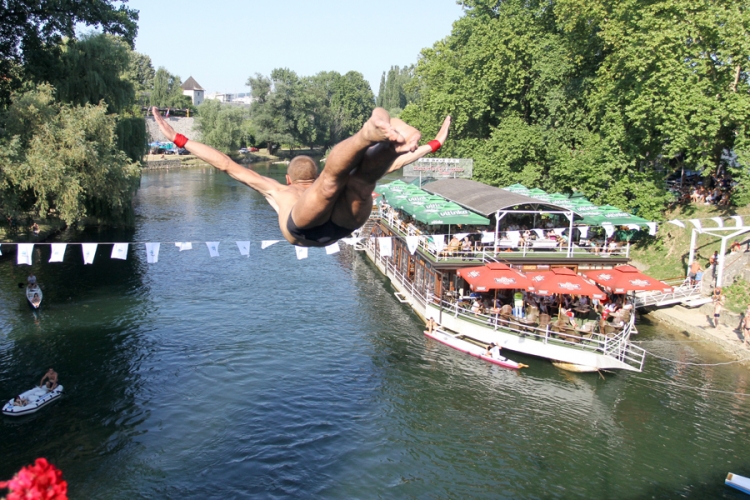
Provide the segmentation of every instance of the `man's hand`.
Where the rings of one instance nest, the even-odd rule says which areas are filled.
[[[173,142],[175,137],[176,137],[176,133],[172,127],[168,124],[160,114],[156,107],[152,107],[151,110],[155,120],[160,130],[165,137],[168,141]]]
[[[447,115],[438,133],[434,139],[439,141],[442,146],[446,141],[451,123],[451,115]]]

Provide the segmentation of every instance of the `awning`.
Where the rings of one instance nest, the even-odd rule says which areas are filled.
[[[533,288],[533,293],[540,295],[547,296],[555,294],[578,295],[585,295],[597,299],[602,299],[606,298],[606,294],[594,284],[567,268],[556,268],[548,271],[532,272],[527,272],[527,277],[531,280]]]
[[[613,291],[613,293],[620,294],[632,291],[659,291],[665,293],[670,293],[674,290],[672,287],[660,281],[650,277],[642,273],[635,267],[628,265],[617,266],[612,269],[587,271],[582,272],[588,277],[600,285]]]
[[[530,281],[526,276],[504,264],[500,263],[489,263],[484,266],[458,269],[456,274],[461,277],[469,284],[471,289],[478,292],[502,289],[520,289],[527,290],[532,286]]]

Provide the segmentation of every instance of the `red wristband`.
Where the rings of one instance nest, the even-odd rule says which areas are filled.
[[[184,147],[188,140],[188,138],[183,135],[178,133],[175,137],[173,141],[174,144],[179,148],[184,148]]]
[[[436,140],[432,140],[428,142],[428,144],[431,148],[433,153],[440,149],[441,145],[440,141]]]

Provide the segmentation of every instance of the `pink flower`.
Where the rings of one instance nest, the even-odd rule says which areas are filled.
[[[25,466],[9,481],[0,482],[0,489],[9,488],[9,493],[6,500],[67,500],[67,483],[62,478],[62,472],[43,458],[38,458],[34,465]]]

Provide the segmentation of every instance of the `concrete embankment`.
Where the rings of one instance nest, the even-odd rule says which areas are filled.
[[[726,352],[737,359],[750,359],[750,348],[744,346],[740,327],[741,315],[727,311],[722,312],[718,328],[713,327],[713,304],[706,304],[699,308],[693,309],[680,306],[667,307],[643,312],[649,320],[668,326],[681,332],[686,336],[704,340],[721,348]],[[745,363],[750,365],[750,361]]]

